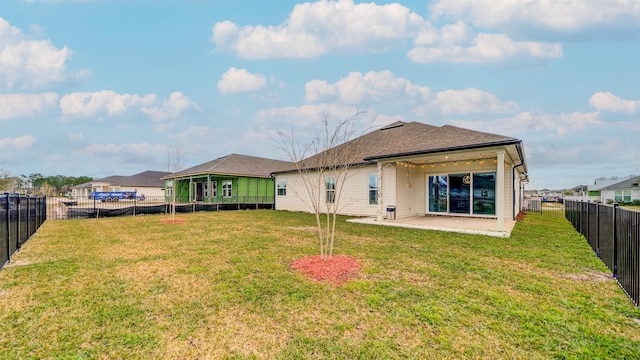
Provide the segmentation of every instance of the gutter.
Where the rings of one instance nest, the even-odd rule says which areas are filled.
[[[513,139],[515,140],[508,140],[490,143],[485,143],[480,146],[476,145],[465,145],[446,148],[441,148],[430,150],[423,150],[392,154],[388,154],[377,156],[372,156],[364,158],[365,161],[373,161],[377,160],[397,157],[419,155],[423,155],[443,152],[448,151],[466,150],[473,149],[478,149],[503,145],[517,145],[522,143],[522,140]],[[518,153],[522,159],[522,154],[521,150],[517,147]]]

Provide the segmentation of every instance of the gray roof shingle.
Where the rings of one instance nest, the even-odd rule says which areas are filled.
[[[291,167],[291,163],[289,162],[264,158],[237,154],[231,154],[178,172],[166,176],[163,178],[169,178],[186,176],[204,174],[215,174],[240,176],[259,177],[268,178],[272,172],[283,170]]]
[[[417,122],[411,122],[407,123],[399,121],[368,133],[322,153],[311,156],[302,161],[303,167],[310,168],[319,166],[323,157],[342,156],[341,164],[356,164],[369,163],[376,159],[400,156],[423,154],[450,150],[492,146],[502,144],[515,144],[521,142],[516,138],[476,131],[448,125],[439,127]]]
[[[602,188],[601,190],[627,190],[640,187],[640,176],[635,176],[611,185]]]
[[[153,171],[145,171],[134,175],[128,176],[113,175],[74,186],[71,188],[91,188],[94,183],[106,183],[113,185],[135,187],[157,187],[162,188],[164,184],[161,178],[171,173],[168,172]]]

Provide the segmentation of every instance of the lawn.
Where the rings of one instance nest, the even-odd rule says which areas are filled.
[[[186,222],[162,225],[164,215],[47,222],[0,273],[0,358],[131,359],[167,358],[174,359],[372,358],[487,359],[640,359],[640,310],[631,303],[584,240],[564,219],[528,215],[509,239],[339,222],[335,253],[358,257],[363,267],[358,277],[341,287],[311,281],[288,266],[293,260],[318,253],[312,215],[270,211],[238,211],[179,215]]]

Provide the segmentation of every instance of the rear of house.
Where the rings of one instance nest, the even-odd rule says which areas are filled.
[[[337,212],[347,215],[375,217],[381,220],[391,211],[398,219],[419,215],[439,215],[469,217],[481,217],[497,219],[497,227],[502,228],[504,219],[514,219],[520,211],[524,193],[524,186],[528,181],[527,168],[522,141],[517,139],[450,126],[437,127],[416,122],[407,123],[397,122],[353,140],[358,144],[358,154],[351,160],[347,178],[344,182],[336,181],[337,174],[325,173],[320,193],[323,212],[338,194],[341,200]],[[277,190],[276,197],[276,208],[280,210],[303,211],[312,211],[309,207],[310,200],[301,174],[294,170],[275,173]],[[310,164],[314,161],[312,157],[303,161]]]

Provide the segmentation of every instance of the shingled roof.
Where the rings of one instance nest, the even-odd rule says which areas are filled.
[[[93,183],[107,183],[111,185],[135,187],[163,187],[162,177],[170,174],[169,172],[153,171],[145,171],[134,175],[126,176],[114,175],[80,184],[71,188],[91,188]]]
[[[600,190],[626,190],[640,187],[640,176],[633,176],[614,184],[605,187]]]
[[[283,161],[264,158],[237,154],[231,154],[166,176],[164,178],[184,177],[185,176],[207,174],[229,175],[238,176],[261,177],[265,178],[270,177],[270,173],[290,168],[292,163]]]
[[[482,132],[447,125],[439,127],[417,122],[411,122],[407,123],[399,121],[378,129],[322,153],[311,156],[302,161],[303,167],[310,168],[319,166],[323,157],[332,156],[342,156],[341,163],[354,165],[372,163],[378,159],[412,155],[426,154],[447,151],[460,150],[501,145],[518,144],[522,142],[515,138]]]

